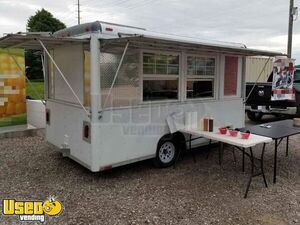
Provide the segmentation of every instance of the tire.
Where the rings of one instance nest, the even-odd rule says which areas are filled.
[[[263,115],[263,113],[259,112],[257,112],[247,111],[247,115],[250,120],[256,122],[260,121]]]
[[[159,168],[164,168],[172,166],[175,163],[179,153],[179,146],[175,140],[171,138],[162,138],[158,143],[157,147],[156,156],[153,160],[154,165]]]

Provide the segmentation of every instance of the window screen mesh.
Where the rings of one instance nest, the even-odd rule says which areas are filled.
[[[122,51],[115,53],[101,52],[101,61],[100,65],[101,73],[101,87],[102,107],[106,108],[115,107],[130,106],[138,104],[140,99],[139,78],[139,53],[136,51],[132,51],[128,49],[120,69],[118,73],[117,78],[109,96],[109,90],[111,86],[119,64],[122,55]]]

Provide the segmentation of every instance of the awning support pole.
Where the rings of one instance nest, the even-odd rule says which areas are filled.
[[[252,88],[248,95],[248,97],[247,95],[244,101],[244,103],[246,103],[249,97],[252,93],[254,89],[257,84],[258,81],[266,67],[266,66],[270,60],[272,58],[270,57],[269,57],[265,64],[264,65],[264,66],[261,71]]]
[[[94,123],[98,123],[102,115],[101,114],[101,90],[100,69],[100,41],[97,34],[93,34],[91,35],[90,44],[90,84],[91,106],[91,121]]]
[[[120,69],[121,67],[125,56],[129,45],[129,40],[126,44],[126,45],[121,58],[115,74],[113,81],[110,88],[107,96],[104,103],[103,108],[105,108],[107,101],[111,94],[112,89],[114,85]]]
[[[39,42],[46,53],[52,62],[55,67],[58,71],[61,76],[67,85],[78,102],[83,109],[89,117],[90,114],[84,106],[75,92],[71,86],[62,72],[54,60],[51,55],[48,51],[46,47],[44,45],[42,41],[38,39]]]
[[[43,72],[43,77],[45,81],[45,67],[44,58],[42,54],[40,55],[41,59],[42,66]]]

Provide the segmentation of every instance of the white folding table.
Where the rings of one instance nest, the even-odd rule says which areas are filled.
[[[244,156],[246,155],[250,157],[251,163],[251,174],[249,179],[244,197],[246,198],[248,193],[251,182],[253,177],[257,176],[262,175],[266,188],[267,184],[264,172],[263,165],[263,160],[265,149],[265,144],[272,142],[272,138],[262,136],[253,134],[250,135],[249,139],[242,139],[239,134],[237,137],[230,136],[228,131],[226,135],[220,134],[215,128],[213,132],[202,131],[197,129],[188,129],[184,128],[178,131],[183,133],[190,134],[189,145],[191,149],[191,143],[192,139],[192,135],[209,139],[210,140],[217,141],[221,143],[219,155],[223,154],[222,153],[223,147],[223,143],[231,145],[235,147],[243,152],[243,171],[244,169]],[[253,147],[259,144],[263,144],[262,151],[260,160],[253,156],[252,146]],[[260,161],[260,173],[254,173],[254,169],[255,165],[254,160],[256,159]],[[246,153],[246,149],[250,149],[250,154]]]

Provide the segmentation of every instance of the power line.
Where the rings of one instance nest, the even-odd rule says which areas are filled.
[[[156,1],[148,0],[143,0],[145,1],[141,1],[140,4],[133,4],[128,6],[127,9],[134,9],[147,6],[148,5],[153,3],[154,2]]]
[[[77,14],[78,18],[78,24],[80,24],[80,0],[78,0],[77,7],[77,13],[78,15]]]
[[[133,1],[123,0],[117,0],[113,1],[111,0],[109,3],[105,4],[104,4],[105,6],[100,8],[103,10],[103,8],[111,8],[116,7],[121,8],[127,10],[131,10],[139,8],[142,8],[157,1],[158,0],[137,0]],[[92,9],[98,11],[97,8],[98,4],[100,4],[101,3],[97,2],[94,4],[90,4],[94,2],[95,1],[91,0],[88,4],[87,2],[88,7],[94,8]],[[102,4],[103,5],[103,1]],[[104,1],[105,3],[105,0]]]
[[[92,6],[90,5],[97,6],[101,5],[103,8],[103,6],[105,7],[109,5],[110,6],[120,6],[118,5],[126,3],[129,1],[127,0],[109,0],[108,2],[104,0],[105,1],[100,2],[97,0],[91,0],[87,2],[86,1],[86,5]]]
[[[92,0],[88,2],[85,3],[90,7],[96,8],[94,7],[99,6],[100,6],[101,3],[101,8],[105,8],[118,7],[125,9],[136,8],[144,5],[148,0],[137,0],[133,1],[123,0],[110,0],[109,2],[105,2],[105,0],[104,1],[100,3],[98,0],[98,2],[94,2],[97,0]]]
[[[156,0],[152,0],[154,1],[148,0],[135,0],[131,1],[125,0],[103,0],[101,4],[105,6],[104,8],[108,8],[115,7],[122,8],[130,11],[135,9],[144,7],[152,3],[158,1]],[[73,5],[76,6],[77,22],[79,24],[81,24],[82,20],[81,16],[82,12],[82,2],[86,3],[84,4],[87,9],[91,8],[94,11],[99,11],[98,7],[100,3],[99,1],[97,0],[77,0],[77,3]],[[65,12],[60,15],[65,19],[69,20],[71,16],[74,13],[75,9],[74,7],[74,11],[72,10],[73,12]]]
[[[57,12],[56,15],[57,13],[57,18],[58,18],[65,23],[67,22],[69,24],[74,25],[75,20],[75,18],[77,22],[77,17],[78,16],[74,17],[75,12],[77,15],[77,4],[73,4],[75,5],[70,5],[68,9],[63,12]]]

